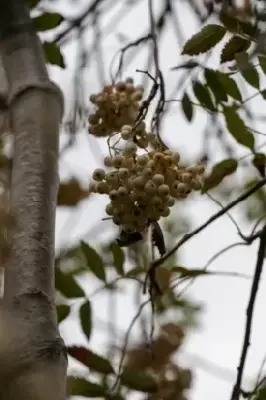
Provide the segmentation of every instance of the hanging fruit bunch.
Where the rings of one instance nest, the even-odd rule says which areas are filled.
[[[150,225],[159,221],[161,217],[167,217],[176,201],[185,199],[194,190],[200,190],[203,184],[204,166],[200,164],[195,166],[181,167],[179,153],[163,148],[159,139],[155,134],[148,132],[144,121],[137,121],[139,111],[144,90],[143,86],[139,85],[134,86],[134,81],[130,78],[124,82],[120,82],[112,86],[106,86],[101,93],[92,95],[90,100],[96,107],[95,112],[89,118],[89,133],[98,137],[107,137],[110,154],[104,161],[107,170],[98,168],[93,171],[93,180],[90,187],[91,192],[109,196],[110,201],[106,207],[106,214],[111,217],[114,223],[120,226],[123,232],[129,234],[137,234],[146,230]],[[110,140],[114,135],[117,143],[123,142],[122,147],[110,146]]]

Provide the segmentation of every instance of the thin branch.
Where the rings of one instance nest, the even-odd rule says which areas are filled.
[[[256,296],[257,294],[262,271],[265,254],[266,240],[266,223],[261,233],[259,247],[258,249],[257,260],[253,280],[250,293],[250,296],[246,313],[246,324],[242,349],[238,368],[237,369],[237,375],[236,382],[232,391],[231,400],[238,400],[241,393],[241,386],[244,369],[251,335],[252,321],[254,312]]]

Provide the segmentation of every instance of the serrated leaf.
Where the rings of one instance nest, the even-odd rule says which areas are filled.
[[[260,87],[260,80],[259,75],[255,67],[249,67],[251,68],[247,68],[240,71],[241,73],[241,74],[246,81],[248,83],[253,87],[254,87],[257,89],[261,88]]]
[[[88,397],[90,398],[105,397],[106,393],[106,389],[102,386],[99,384],[91,382],[83,378],[78,378],[70,376],[68,378],[68,385],[69,391],[72,395]]]
[[[37,31],[45,31],[53,29],[60,25],[61,23],[64,19],[61,15],[57,13],[52,13],[46,12],[41,15],[32,19],[35,25]]]
[[[236,160],[234,159],[226,159],[216,164],[213,168],[210,174],[210,175],[205,178],[204,186],[202,192],[204,193],[220,184],[226,176],[230,175],[236,171],[238,164]]]
[[[54,43],[45,41],[42,45],[43,45],[43,47],[45,55],[47,62],[53,65],[56,65],[62,67],[60,68],[65,68],[65,65],[64,58],[61,52],[59,46]]]
[[[57,311],[57,315],[58,323],[60,323],[65,319],[66,319],[70,312],[70,306],[66,305],[57,305],[56,307]]]
[[[63,273],[59,268],[55,268],[55,285],[56,289],[62,293],[65,297],[70,298],[75,298],[84,297],[85,295],[84,291],[82,290],[73,277],[73,276]]]
[[[222,40],[227,30],[221,25],[210,24],[205,26],[201,31],[191,37],[186,43],[182,51],[182,54],[193,55],[197,55],[203,53],[205,53],[211,49]]]
[[[114,370],[109,360],[99,355],[84,347],[78,347],[74,346],[72,347],[68,347],[67,352],[68,350],[68,354],[80,362],[91,370],[97,372],[104,374],[109,374],[114,373]]]
[[[120,381],[122,384],[130,389],[143,392],[146,393],[153,393],[157,391],[158,387],[158,383],[155,377],[148,373],[143,371],[141,372],[135,372],[137,371],[132,372],[130,369],[128,370],[125,369],[121,374],[120,377]]]
[[[219,71],[216,71],[217,76],[224,88],[228,95],[236,100],[241,101],[242,101],[242,96],[240,91],[238,87],[236,82],[227,74]]]
[[[92,311],[90,303],[88,299],[86,302],[82,304],[79,310],[79,313],[80,321],[82,329],[88,340],[90,339],[92,327]]]
[[[216,71],[208,68],[206,68],[204,73],[207,85],[212,92],[218,104],[219,103],[223,101],[227,101],[227,94],[225,89],[218,77]]]
[[[113,260],[114,266],[118,274],[122,276],[124,275],[124,271],[125,255],[123,251],[118,244],[114,243],[113,242],[110,246],[110,250],[111,250],[113,256]]]
[[[203,107],[208,109],[213,112],[217,111],[216,110],[210,94],[209,91],[206,86],[205,86],[198,81],[194,83],[192,88],[196,98]]]
[[[262,56],[259,56],[258,58],[260,66],[264,74],[266,75],[266,57]]]
[[[224,107],[223,111],[227,128],[228,130],[238,143],[242,144],[242,145],[247,147],[252,150],[254,149],[254,144],[255,142],[253,134],[250,131],[246,126],[243,121],[237,113],[233,107]]]
[[[234,17],[230,15],[224,10],[222,10],[219,14],[219,18],[222,23],[226,28],[228,31],[233,32],[237,32],[239,27],[238,20]]]
[[[187,93],[184,93],[181,103],[182,109],[184,113],[184,114],[189,122],[191,122],[193,118],[193,106],[189,97]]]
[[[222,51],[220,60],[222,64],[223,63],[234,60],[236,53],[239,53],[245,51],[250,47],[251,43],[251,42],[239,36],[233,36],[225,45]]]
[[[96,250],[91,247],[86,243],[82,241],[81,242],[81,249],[84,255],[88,267],[97,278],[105,282],[106,280],[105,269],[103,261],[99,254],[96,251]]]

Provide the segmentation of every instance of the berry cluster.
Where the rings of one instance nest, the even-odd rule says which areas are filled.
[[[124,125],[133,125],[137,117],[141,99],[142,101],[144,88],[141,84],[135,86],[132,78],[128,78],[123,82],[119,82],[113,85],[106,85],[100,93],[91,95],[90,100],[96,107],[95,112],[89,116],[89,128],[88,126],[89,133],[97,137],[104,137],[109,136],[120,131]],[[127,135],[124,129],[124,139]]]
[[[167,217],[170,213],[170,208],[174,205],[176,200],[185,199],[192,190],[201,190],[204,171],[204,166],[200,165],[185,168],[180,166],[180,155],[170,150],[159,151],[159,150],[152,151],[141,155],[137,155],[138,146],[134,142],[129,141],[121,154],[110,157],[106,157],[104,161],[106,167],[114,167],[113,171],[108,173],[101,169],[94,170],[93,175],[94,180],[91,184],[91,191],[96,193],[109,195],[110,202],[106,205],[106,211],[107,215],[111,216],[115,224],[121,225],[123,230],[129,233],[134,232],[141,232],[145,230],[151,222],[157,221],[162,217]]]

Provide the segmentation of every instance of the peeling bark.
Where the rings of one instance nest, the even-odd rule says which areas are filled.
[[[63,102],[60,90],[50,81],[46,68],[42,47],[31,20],[26,2],[22,0],[2,0],[0,18],[0,53],[7,79],[10,126],[15,139],[11,187],[10,211],[15,223],[11,230],[11,255],[5,268],[4,297],[0,317],[0,399],[41,400],[62,400],[66,398],[66,370],[67,364],[64,344],[58,332],[54,294],[54,232],[58,179],[58,143],[59,127],[63,110]]]

